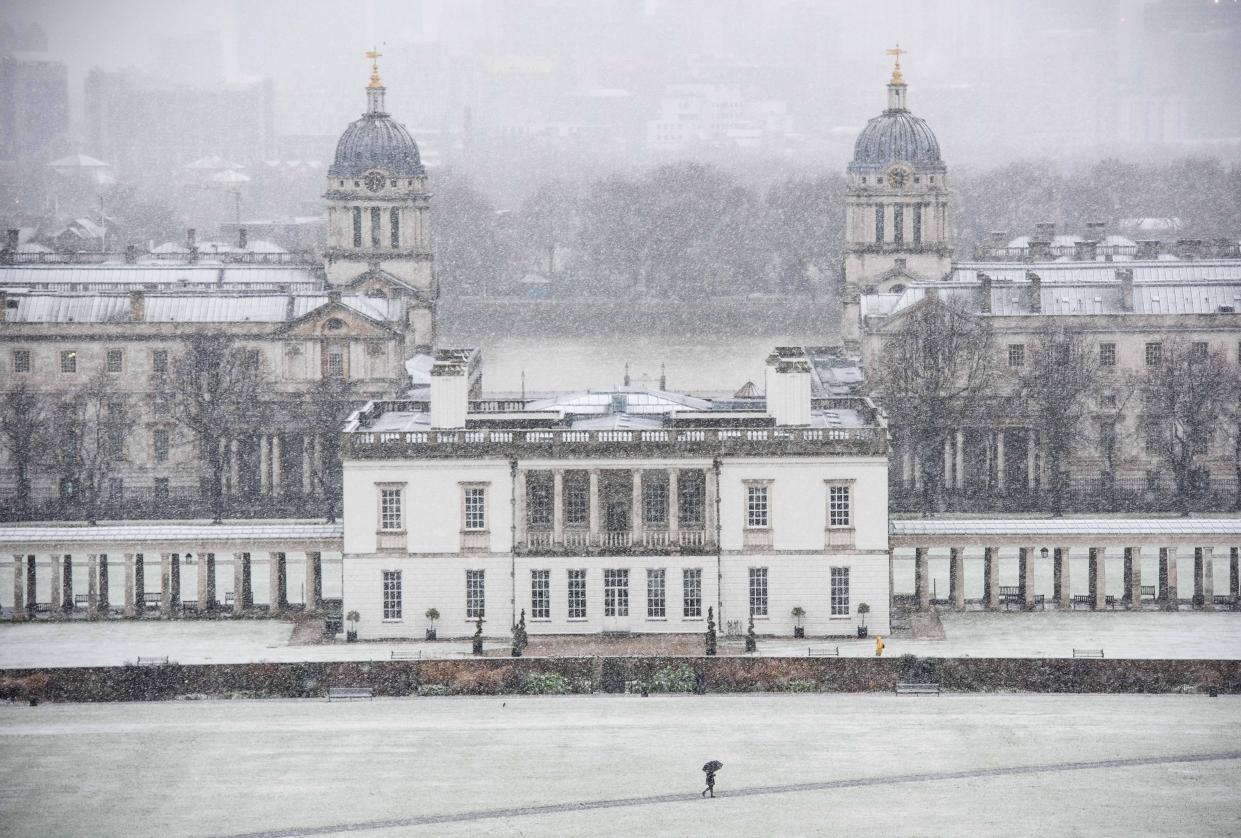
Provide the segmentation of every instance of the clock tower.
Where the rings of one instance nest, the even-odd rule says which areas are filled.
[[[856,352],[860,345],[860,296],[867,293],[900,291],[909,282],[941,281],[951,272],[951,252],[948,232],[946,167],[941,158],[937,138],[923,119],[911,115],[906,103],[907,87],[901,74],[900,55],[906,52],[898,47],[887,51],[897,59],[888,86],[887,109],[869,122],[856,141],[854,157],[847,169],[846,252],[842,274],[842,335],[846,348]]]

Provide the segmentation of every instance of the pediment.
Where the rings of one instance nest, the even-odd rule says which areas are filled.
[[[378,268],[371,268],[345,283],[343,287],[353,292],[365,295],[381,292],[385,296],[392,297],[394,292],[399,295],[410,295],[423,302],[430,302],[421,290],[397,276]]]
[[[402,333],[392,325],[370,317],[341,302],[330,301],[277,329],[277,334],[287,338],[318,339],[347,339],[390,338]]]

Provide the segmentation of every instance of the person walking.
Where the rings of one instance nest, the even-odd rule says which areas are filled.
[[[875,638],[875,657],[881,657],[885,647],[885,645],[882,637],[877,635]]]
[[[705,764],[702,769],[706,774],[706,787],[700,795],[714,797],[715,774],[723,766],[721,762],[714,760]]]

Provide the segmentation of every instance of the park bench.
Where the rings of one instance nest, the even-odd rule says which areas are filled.
[[[327,697],[329,702],[333,701],[371,699],[373,698],[373,690],[369,687],[329,687]]]
[[[1079,605],[1090,607],[1092,599],[1089,595],[1073,595],[1071,599],[1071,607],[1075,608]]]
[[[1045,610],[1046,598],[1044,594],[1036,594],[1034,597],[1033,605],[1041,610]]]
[[[1095,658],[1102,659],[1105,657],[1103,649],[1086,649],[1072,648],[1072,654],[1073,658]]]
[[[52,611],[51,603],[47,602],[36,602],[34,608],[35,614],[48,614]]]
[[[839,646],[834,647],[821,647],[817,648],[813,647],[808,647],[808,656],[832,656],[839,657]]]
[[[1237,603],[1237,599],[1230,595],[1217,595],[1219,594],[1213,596],[1213,604],[1219,606],[1224,606],[1230,609],[1234,609]]]
[[[1019,586],[999,586],[999,592],[998,596],[1000,604],[1007,606],[1014,604],[1020,604],[1021,600],[1020,590]]]
[[[181,604],[183,611],[195,613],[198,611],[198,600],[182,600]]]
[[[394,661],[401,661],[420,660],[422,656],[421,650],[392,650],[390,654],[390,659]]]
[[[159,608],[161,604],[162,594],[157,592],[144,592],[142,600],[142,605],[144,609]]]
[[[77,594],[74,598],[74,602],[75,608],[82,608],[89,607],[90,602],[90,598],[88,594]]]
[[[900,695],[941,695],[941,686],[936,683],[928,683],[898,682],[895,687],[895,694]]]
[[[1153,585],[1149,586],[1140,586],[1140,595],[1142,599],[1148,599],[1152,600],[1156,598],[1156,586]]]
[[[170,664],[169,656],[139,656],[137,659],[137,666],[161,666]]]
[[[1117,604],[1117,598],[1113,595],[1105,595],[1105,603],[1106,607],[1114,610]]]

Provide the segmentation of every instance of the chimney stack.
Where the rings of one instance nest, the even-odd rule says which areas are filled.
[[[136,264],[138,257],[137,245],[130,244],[125,246],[124,260],[126,264]]]
[[[1049,243],[1053,242],[1055,237],[1055,223],[1043,222],[1041,223],[1036,223],[1036,239],[1040,241],[1045,241]]]
[[[341,290],[335,287],[333,288],[329,288],[327,292],[328,302],[330,303],[337,304],[341,302]]]
[[[145,318],[145,298],[143,290],[134,290],[129,292],[129,318],[131,322],[142,322]]]
[[[1152,260],[1157,259],[1161,246],[1161,242],[1157,240],[1143,240],[1136,242],[1135,259],[1142,260]]]
[[[1202,241],[1191,239],[1181,239],[1177,241],[1177,254],[1181,259],[1192,260],[1198,258],[1201,254]]]
[[[186,249],[192,252],[196,249],[196,232],[195,228],[187,228],[186,233]]]
[[[20,230],[16,228],[10,228],[6,230],[6,248],[11,251],[16,252],[20,243]]]
[[[1042,281],[1040,276],[1036,273],[1031,271],[1026,271],[1026,277],[1029,283],[1028,296],[1028,302],[1031,313],[1041,313],[1042,309],[1041,300],[1041,291]]]
[[[993,281],[991,276],[981,271],[975,274],[980,284],[979,293],[980,311],[985,314],[992,314],[992,287]]]
[[[1106,241],[1106,222],[1086,222],[1086,240],[1093,241],[1101,244]]]
[[[1075,243],[1074,252],[1074,256],[1077,261],[1095,261],[1097,254],[1098,242],[1094,240],[1084,240]]]
[[[992,249],[1001,249],[1006,248],[1009,239],[1007,231],[991,231],[989,234],[989,244]]]
[[[1134,294],[1133,273],[1132,269],[1117,269],[1116,277],[1120,284],[1121,290],[1121,311],[1130,312],[1134,311]]]
[[[778,349],[768,359],[765,373],[766,395],[766,412],[775,419],[776,425],[809,425],[811,416],[811,372],[809,363],[801,350],[792,350],[797,354],[793,354],[787,349]]]
[[[248,248],[248,235],[246,227],[238,227],[238,245],[240,249],[244,250]]]
[[[435,362],[431,370],[431,427],[439,429],[464,428],[468,411],[468,368],[466,363],[455,359]]]

